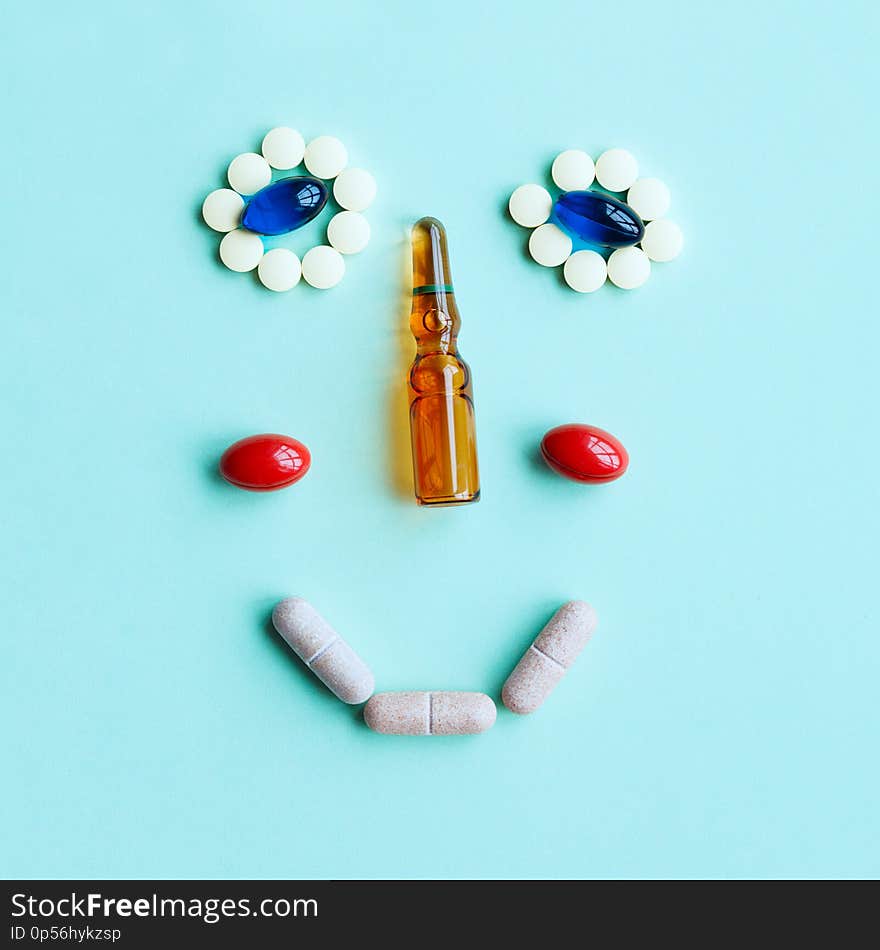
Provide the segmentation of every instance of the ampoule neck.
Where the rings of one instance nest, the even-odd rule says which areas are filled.
[[[460,326],[460,322],[453,294],[444,292],[426,293],[414,293],[410,321],[410,327],[417,344],[417,349],[420,355],[431,353],[457,353],[457,338]]]

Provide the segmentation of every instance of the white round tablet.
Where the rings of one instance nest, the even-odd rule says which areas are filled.
[[[227,176],[230,186],[236,191],[244,195],[252,195],[271,182],[271,168],[264,157],[255,153],[243,153],[235,157],[228,167]]]
[[[303,137],[298,131],[288,127],[276,127],[269,131],[263,139],[261,149],[263,156],[272,168],[283,170],[291,169],[299,165],[304,156],[305,144]]]
[[[262,240],[257,234],[244,229],[232,230],[224,236],[219,247],[219,255],[224,265],[233,271],[246,272],[253,270],[259,263],[264,251]]]
[[[649,223],[646,227],[645,234],[641,242],[642,249],[651,260],[658,262],[667,262],[678,256],[683,246],[683,235],[678,225],[667,219],[658,219]]]
[[[515,189],[509,200],[509,211],[513,220],[521,226],[533,228],[545,223],[549,218],[552,210],[553,200],[549,192],[539,184],[524,184]]]
[[[364,249],[369,241],[371,233],[370,225],[366,218],[360,213],[351,211],[342,211],[333,216],[328,224],[327,235],[330,245],[343,254],[353,254],[358,253]]]
[[[348,160],[347,149],[339,139],[331,136],[320,136],[309,142],[305,149],[304,158],[306,167],[311,174],[319,178],[326,179],[334,178],[346,167]]]
[[[570,256],[572,249],[572,241],[562,230],[552,223],[546,223],[536,228],[532,233],[529,240],[529,251],[534,260],[543,266],[552,267],[563,263]]]
[[[229,232],[239,227],[240,219],[245,203],[241,195],[230,189],[225,189],[214,190],[207,196],[202,205],[202,215],[207,225],[214,230],[220,232]]]
[[[598,289],[605,283],[607,274],[607,266],[604,258],[597,252],[590,250],[580,250],[571,255],[564,263],[564,279],[570,288],[581,293],[591,293]]]
[[[311,248],[304,256],[302,262],[302,275],[308,284],[319,289],[328,289],[338,284],[344,275],[345,269],[345,263],[341,253],[332,247],[324,245]]]
[[[266,252],[261,259],[258,266],[258,275],[261,282],[267,289],[278,292],[290,291],[299,281],[301,276],[301,263],[296,254],[286,248],[276,248]]]
[[[646,222],[662,217],[668,212],[671,202],[671,196],[668,188],[661,180],[654,178],[638,178],[630,188],[627,194],[627,204]]]
[[[551,175],[556,185],[564,191],[579,190],[585,190],[592,184],[595,174],[595,168],[593,160],[586,152],[580,150],[573,149],[564,151],[557,156],[552,164]]]
[[[368,172],[360,168],[350,167],[344,169],[336,178],[333,188],[333,194],[336,201],[344,209],[355,212],[365,211],[372,203],[376,195],[377,187],[374,177]]]
[[[636,246],[616,249],[611,255],[607,264],[608,278],[617,286],[626,290],[634,289],[645,283],[650,275],[651,266],[647,255]]]
[[[626,150],[619,148],[614,148],[604,152],[596,162],[595,170],[596,178],[600,185],[610,191],[615,192],[627,191],[638,178],[638,163],[632,154]]]

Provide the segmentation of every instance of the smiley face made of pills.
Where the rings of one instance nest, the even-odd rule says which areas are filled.
[[[306,145],[300,134],[284,126],[266,134],[261,152],[238,155],[227,169],[230,188],[211,192],[201,209],[207,225],[226,234],[220,246],[220,259],[232,270],[245,272],[256,268],[263,285],[278,292],[292,288],[301,277],[323,290],[337,284],[344,271],[341,254],[357,253],[370,237],[362,213],[375,197],[375,180],[364,170],[347,168],[347,153],[340,140],[324,135]],[[657,179],[639,178],[635,158],[623,149],[610,149],[595,162],[582,150],[562,151],[552,163],[551,177],[561,192],[555,199],[539,184],[520,185],[509,198],[510,217],[533,230],[528,243],[531,256],[545,267],[564,265],[564,278],[572,290],[592,293],[608,279],[624,290],[640,286],[650,274],[650,261],[672,260],[682,248],[681,231],[664,217],[670,203],[669,189]],[[409,374],[416,498],[420,504],[465,504],[479,500],[470,373],[455,347],[459,324],[443,226],[435,218],[423,218],[413,227],[413,304],[410,325],[417,342],[417,356]],[[375,676],[361,657],[304,598],[289,597],[277,603],[272,615],[273,627],[310,671],[344,704],[364,704],[364,722],[375,732],[393,735],[465,735],[483,733],[494,725],[497,713],[494,699],[481,692],[421,690],[375,694]],[[501,688],[501,700],[510,711],[522,716],[539,710],[589,641],[597,625],[596,611],[583,600],[571,600],[559,607],[519,660]],[[598,484],[614,481],[626,472],[629,457],[621,442],[605,430],[576,422],[551,428],[541,443],[541,454],[552,471],[574,482]],[[286,435],[249,436],[230,447],[221,460],[221,475],[232,484],[251,491],[273,491],[296,483],[308,470],[311,456],[305,445]],[[333,179],[333,196],[342,209],[327,227],[330,245],[312,248],[301,261],[287,249],[264,250],[262,237],[292,232],[318,217],[330,198],[326,181]],[[439,416],[414,412],[419,400],[440,399],[444,410]],[[308,174],[272,179],[272,168],[288,172],[304,160]],[[426,429],[435,446],[426,462],[419,452]],[[445,441],[455,445],[455,452],[438,452],[439,418]],[[462,382],[455,386],[454,367],[461,367]],[[457,398],[468,411],[451,412]],[[430,371],[438,356],[444,361],[437,372]],[[603,190],[590,188],[595,179]]]

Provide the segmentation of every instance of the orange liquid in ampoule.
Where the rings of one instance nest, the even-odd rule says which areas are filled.
[[[461,322],[456,306],[449,265],[445,231],[441,223],[427,216],[416,223],[412,231],[413,265],[413,296],[410,325],[417,344],[417,354],[409,374],[410,417],[415,493],[420,505],[453,505],[478,501],[480,494],[473,398],[470,369],[458,352],[456,341]]]

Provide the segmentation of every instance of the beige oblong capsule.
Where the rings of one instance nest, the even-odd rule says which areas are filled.
[[[482,733],[493,725],[497,714],[494,702],[488,695],[476,692],[436,691],[405,691],[382,693],[372,696],[364,708],[364,719],[369,728],[379,733],[397,735],[461,735]]]
[[[597,624],[597,614],[588,603],[581,601],[570,601],[560,607],[519,661],[502,688],[502,700],[505,706],[514,713],[523,714],[531,713],[540,707],[560,681],[590,639]]]
[[[299,597],[290,597],[279,602],[273,610],[272,621],[276,630],[312,672],[342,701],[348,704],[358,704],[367,700],[374,691],[375,683],[371,670],[351,647],[306,600]]]

